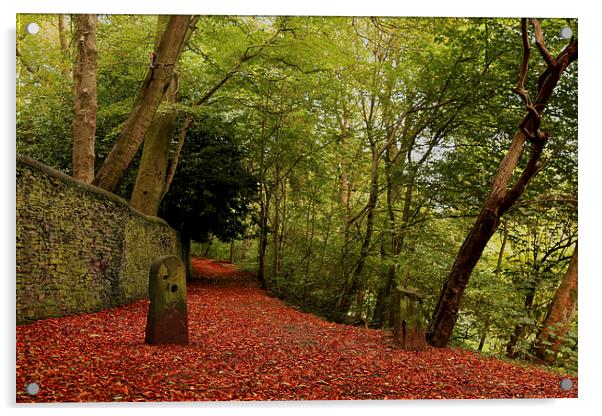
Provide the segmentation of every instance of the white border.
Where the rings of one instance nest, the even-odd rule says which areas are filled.
[[[2,205],[3,232],[2,263],[5,303],[2,326],[4,336],[1,345],[4,359],[1,365],[2,395],[1,406],[8,407],[9,415],[36,412],[49,415],[80,414],[83,408],[93,414],[104,415],[113,405],[68,405],[27,407],[14,405],[14,318],[14,274],[15,210],[14,205],[15,137],[15,98],[14,45],[15,13],[117,13],[174,14],[183,13],[272,15],[357,15],[442,16],[497,16],[578,17],[580,45],[579,70],[579,171],[581,282],[579,303],[580,309],[580,343],[579,400],[410,401],[398,402],[312,402],[185,404],[164,404],[159,407],[176,407],[179,414],[227,414],[238,412],[262,415],[304,415],[308,413],[330,414],[341,412],[363,415],[372,410],[397,413],[414,412],[437,415],[451,411],[467,415],[521,413],[556,415],[591,413],[600,395],[600,317],[602,269],[598,263],[600,243],[599,192],[600,137],[596,123],[600,118],[600,48],[599,44],[601,15],[595,13],[593,2],[503,0],[493,4],[481,1],[323,0],[226,0],[209,2],[174,0],[165,1],[131,0],[77,1],[21,0],[4,5],[1,15],[3,31],[1,77],[5,94],[0,112],[5,130],[0,153],[5,201]],[[143,404],[118,408],[136,414],[145,414],[158,405]]]
[[[473,17],[486,16],[513,17],[529,15],[540,17],[576,17],[583,8],[577,4],[556,0],[540,1],[506,0],[495,3],[463,0],[449,1],[438,0],[406,1],[374,0],[245,0],[223,0],[219,2],[211,2],[176,0],[165,1],[131,0],[126,2],[118,0],[95,1],[65,0],[56,1],[38,0],[19,0],[19,4],[14,6],[22,13],[57,13],[61,12],[78,13],[92,12],[101,13],[134,13],[153,14],[162,13],[166,14],[189,13],[217,14],[276,15],[359,15],[430,16],[462,16]]]

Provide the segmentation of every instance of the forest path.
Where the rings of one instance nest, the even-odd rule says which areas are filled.
[[[17,402],[80,401],[151,401],[373,399],[558,397],[577,397],[577,380],[572,377],[573,389],[564,392],[559,385],[563,377],[532,366],[524,367],[460,349],[429,349],[421,353],[402,351],[395,347],[389,332],[335,324],[289,307],[259,289],[251,275],[238,271],[230,264],[208,260],[193,259],[193,267],[200,278],[188,286],[190,346],[152,346],[143,344],[148,301],[144,300],[98,313],[44,320],[17,328]],[[39,383],[40,392],[30,397],[23,387],[30,382]]]

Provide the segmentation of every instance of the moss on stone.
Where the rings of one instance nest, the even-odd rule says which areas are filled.
[[[181,246],[178,234],[161,219],[144,215],[130,207],[125,200],[99,188],[78,181],[19,154],[16,165],[17,184],[16,189],[16,311],[18,324],[44,318],[97,311],[147,297],[149,264],[157,257],[170,254],[181,256]]]

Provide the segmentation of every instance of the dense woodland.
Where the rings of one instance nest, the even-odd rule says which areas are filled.
[[[428,343],[438,347],[453,345],[511,358],[531,360],[577,372],[577,21],[572,19],[282,17],[81,15],[19,15],[17,29],[17,151],[119,195],[143,213],[162,216],[182,234],[184,246],[196,253],[229,259],[254,272],[265,289],[292,304],[334,321],[379,328],[390,327],[396,290],[410,287],[422,293]],[[34,35],[25,31],[28,23],[36,22],[41,30]]]

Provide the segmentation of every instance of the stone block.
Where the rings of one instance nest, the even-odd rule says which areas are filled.
[[[145,342],[149,344],[177,344],[186,345],[188,341],[188,327],[186,281],[186,276],[184,264],[178,256],[164,256],[155,260],[151,265],[149,273],[149,287],[148,291],[150,303],[147,317],[146,334]]]

